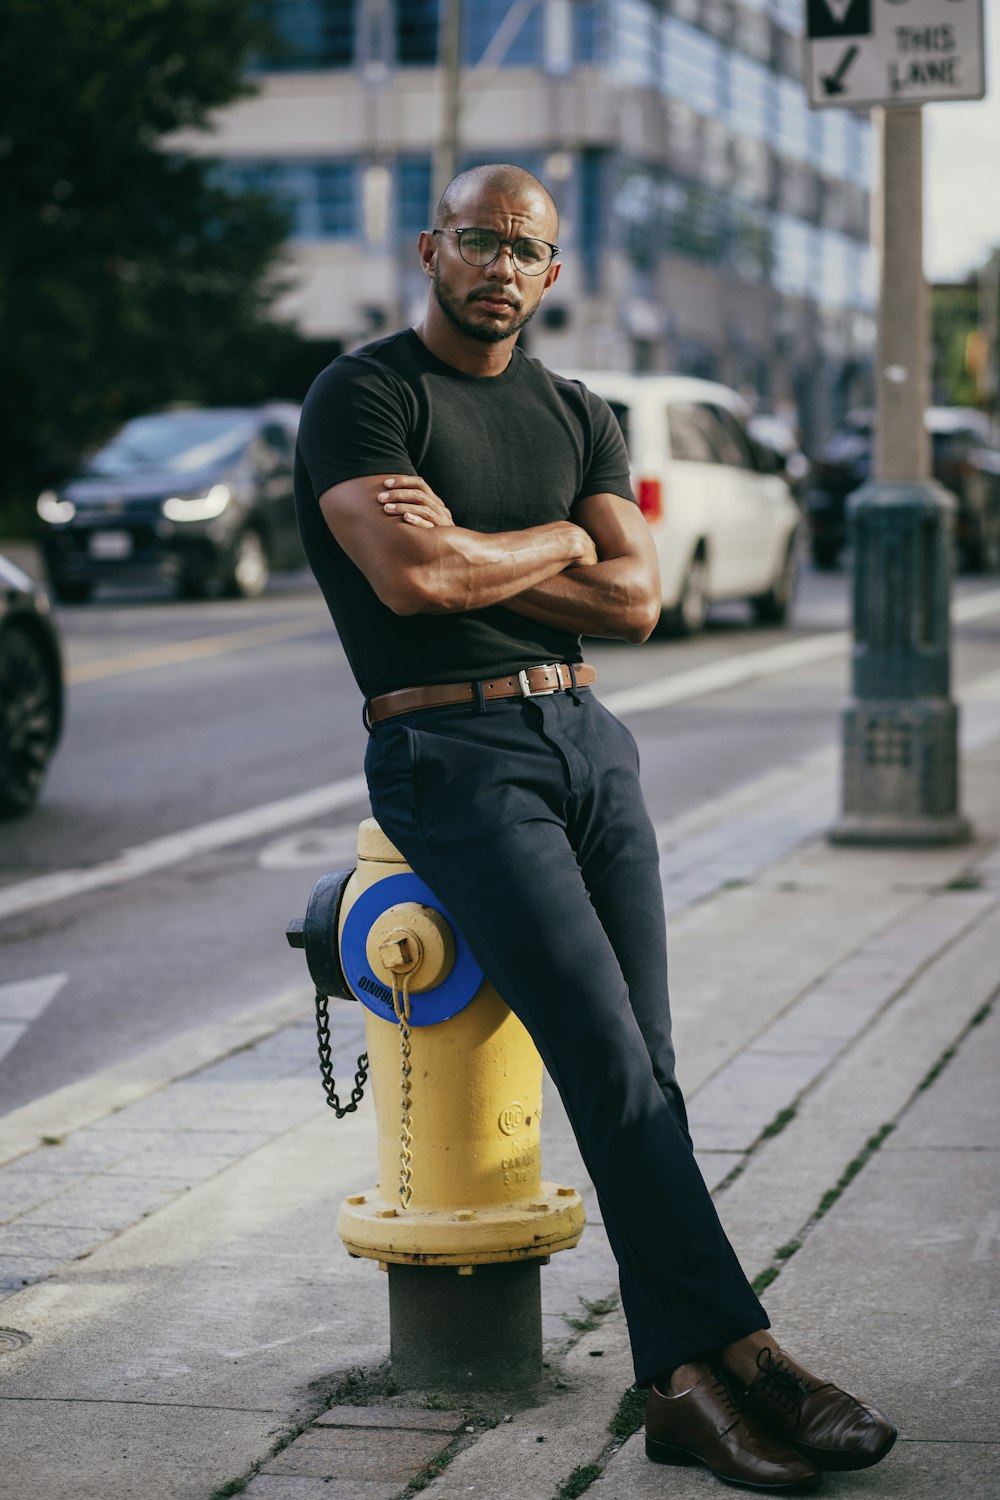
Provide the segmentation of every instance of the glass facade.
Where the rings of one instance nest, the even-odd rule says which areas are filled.
[[[227,163],[223,175],[225,180],[238,188],[265,194],[275,199],[288,214],[292,239],[307,240],[351,238],[360,232],[360,215],[358,201],[358,167],[353,160],[317,160],[283,158],[277,161],[244,161]]]
[[[600,286],[602,251],[619,247],[646,286],[664,254],[718,267],[731,276],[831,308],[872,307],[872,257],[863,239],[864,197],[872,182],[872,135],[867,119],[842,111],[809,111],[801,81],[785,71],[798,56],[804,0],[737,0],[730,26],[719,7],[679,0],[571,0],[567,13],[548,12],[548,0],[515,5],[513,0],[462,0],[462,57],[473,69],[501,33],[504,44],[493,59],[499,66],[556,67],[552,38],[558,31],[559,71],[583,65],[603,68],[626,89],[649,89],[685,107],[674,116],[677,134],[653,145],[653,161],[625,157],[612,147],[571,150],[575,203],[568,234],[589,289]],[[367,60],[376,33],[388,68],[429,67],[437,61],[441,0],[259,0],[278,38],[270,68],[350,69]],[[241,162],[229,169],[232,177],[273,195],[287,208],[296,239],[362,237],[365,223],[358,203],[364,162],[335,158]],[[391,164],[391,221],[398,235],[409,238],[427,225],[432,169],[430,154],[408,153],[403,143]],[[499,139],[491,154],[510,158],[544,175],[544,156],[509,149]],[[781,211],[775,208],[774,184],[781,185]],[[463,166],[484,159],[466,155]]]

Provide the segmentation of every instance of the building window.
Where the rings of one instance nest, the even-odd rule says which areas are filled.
[[[657,8],[648,0],[614,0],[611,12],[611,53],[613,70],[621,80],[639,86],[659,87],[660,17]]]
[[[241,190],[258,192],[275,200],[288,214],[291,238],[303,240],[350,238],[359,232],[356,167],[354,161],[317,161],[286,159],[279,162],[250,161],[227,163],[223,170],[223,178]]]
[[[572,7],[574,59],[577,65],[595,64],[603,60],[604,52],[602,41],[598,0],[573,0]]]
[[[733,50],[728,57],[728,100],[727,119],[735,133],[759,140],[770,138],[773,134],[772,117],[774,113],[775,76],[763,65]]]
[[[822,172],[831,177],[843,178],[848,176],[851,151],[851,134],[852,118],[847,112],[839,110],[810,111],[809,130],[812,162]]]
[[[670,96],[683,101],[702,115],[714,117],[722,113],[721,82],[724,51],[720,44],[696,28],[672,17],[667,17],[664,22],[665,68],[666,91]]]
[[[764,210],[732,201],[729,206],[729,232],[728,261],[732,270],[740,279],[752,282],[764,282],[769,279],[771,270],[771,237],[768,216]]]
[[[774,117],[772,144],[779,153],[793,160],[804,161],[809,158],[809,139],[810,125],[804,90],[801,84],[788,78],[780,77],[775,80],[777,85],[777,107]]]
[[[626,165],[621,168],[612,208],[614,222],[619,225],[625,250],[634,266],[645,269],[654,265],[660,253],[661,233],[661,196],[659,175],[655,170],[636,165]]]
[[[787,30],[797,35],[801,34],[803,30],[804,12],[803,0],[770,0],[770,10],[775,20]]]
[[[432,66],[436,63],[438,53],[439,7],[438,0],[396,0],[396,58],[400,65]]]
[[[462,43],[463,59],[466,66],[475,66],[480,60],[512,8],[512,0],[462,0]],[[501,66],[539,66],[542,59],[542,6],[538,4],[528,12],[517,31],[511,36],[509,44],[499,61]]]
[[[673,253],[696,261],[719,264],[725,260],[727,249],[727,204],[723,197],[709,188],[700,185],[671,180],[664,183],[661,196],[664,211],[663,232],[665,243]]]
[[[579,163],[579,225],[577,238],[579,256],[582,264],[586,289],[591,292],[599,291],[603,258],[605,214],[606,155],[599,150],[589,149],[581,152]]]
[[[397,165],[397,220],[400,236],[406,240],[429,227],[431,215],[430,196],[431,192],[432,166],[430,157],[401,157]]]
[[[260,0],[260,13],[274,31],[275,43],[271,50],[252,59],[253,69],[268,71],[290,71],[353,66],[355,50],[355,0]]]
[[[851,180],[866,191],[871,191],[874,180],[874,132],[869,120],[850,115],[848,119],[848,145],[849,175]]]
[[[775,287],[784,294],[819,299],[820,275],[817,232],[805,222],[788,215],[778,214],[773,219],[773,245],[774,249],[773,280]]]

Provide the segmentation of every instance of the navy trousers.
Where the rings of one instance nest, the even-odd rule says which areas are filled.
[[[638,1383],[769,1324],[734,1255],[692,1153],[683,1098],[675,1077],[667,980],[666,934],[655,837],[639,786],[638,752],[631,734],[587,689],[541,697],[427,709],[383,721],[372,730],[365,762],[373,813],[389,837],[448,909],[488,978],[530,1032],[563,1101],[597,1194],[617,1265]]]

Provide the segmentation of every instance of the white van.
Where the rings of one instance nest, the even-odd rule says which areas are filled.
[[[724,386],[694,378],[605,372],[566,371],[569,378],[578,379],[608,402],[622,426],[631,461],[632,486],[654,536],[660,566],[662,595],[661,627],[676,634],[695,634],[704,623],[709,607],[718,600],[748,599],[759,624],[786,623],[795,592],[800,514],[786,483],[747,433],[748,408],[737,394]]]

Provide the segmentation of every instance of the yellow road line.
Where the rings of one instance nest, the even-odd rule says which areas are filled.
[[[322,626],[324,617],[317,611],[315,617],[306,622],[300,620],[287,620],[266,626],[153,647],[83,663],[69,668],[64,676],[67,684],[74,685],[169,665],[173,665],[313,633]]]

